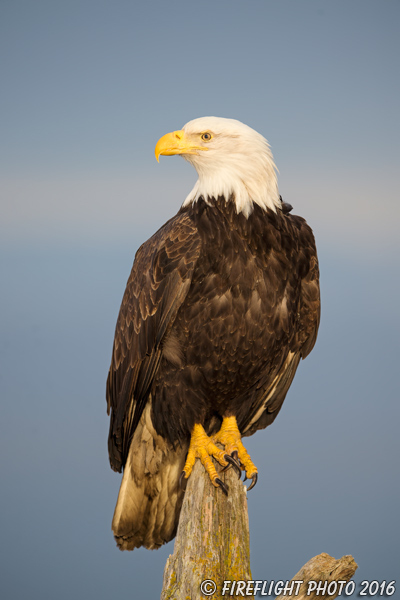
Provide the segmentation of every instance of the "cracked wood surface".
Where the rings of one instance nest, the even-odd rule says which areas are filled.
[[[193,471],[188,481],[174,548],[174,553],[168,558],[164,573],[164,580],[161,600],[204,600],[200,590],[201,582],[208,579],[217,582],[217,593],[207,598],[214,599],[221,598],[220,590],[223,580],[251,580],[250,561],[249,528],[246,491],[243,482],[239,480],[233,468],[218,476],[229,486],[229,494],[226,498],[221,489],[214,488],[200,461],[196,461]]]
[[[235,470],[231,468],[225,473],[221,472],[219,476],[229,487],[228,497],[213,486],[200,461],[196,461],[193,471],[188,481],[173,553],[168,559],[165,568],[161,600],[203,600],[207,598],[217,600],[227,597],[236,599],[243,598],[243,594],[221,596],[223,580],[238,581],[251,581],[250,558],[250,543],[246,488],[243,481],[238,480]],[[358,567],[352,556],[344,556],[337,560],[324,552],[308,561],[291,580],[303,582],[295,595],[280,594],[275,600],[283,600],[287,598],[305,599],[332,600],[337,597],[338,593],[327,595],[311,593],[307,595],[309,581],[328,582],[350,581]],[[200,584],[205,580],[213,580],[217,586],[215,593],[209,596],[201,595]]]

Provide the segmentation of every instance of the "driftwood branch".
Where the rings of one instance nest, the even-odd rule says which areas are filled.
[[[218,593],[207,597],[214,599],[220,598],[220,585],[225,580],[251,580],[250,563],[249,529],[246,492],[243,482],[239,480],[233,469],[219,475],[223,482],[229,486],[229,496],[225,496],[221,489],[216,489],[211,483],[200,462],[197,461],[188,482],[184,500],[173,554],[168,558],[165,569],[161,600],[199,600],[205,598],[200,590],[200,583],[205,580],[212,580],[218,584]]]
[[[297,596],[284,594],[279,595],[275,600],[281,600],[294,597],[298,600],[323,600],[327,599],[332,600],[341,593],[340,584],[337,585],[333,582],[348,582],[354,574],[358,566],[351,555],[345,556],[337,560],[325,553],[321,554],[309,560],[291,580],[304,582],[298,586]],[[315,582],[320,585],[318,595],[313,583],[309,586],[310,582]],[[326,593],[321,592],[326,581]]]
[[[237,589],[227,592],[222,596],[223,581],[250,582],[250,591],[256,582],[251,582],[249,531],[246,490],[243,482],[239,480],[233,469],[220,474],[220,478],[229,486],[229,494],[227,498],[221,490],[213,487],[200,462],[198,460],[189,479],[181,513],[173,554],[168,558],[165,569],[161,600],[195,600],[231,598],[244,598],[243,587],[236,595]],[[332,582],[348,582],[356,571],[357,565],[351,556],[345,556],[337,560],[324,552],[308,561],[292,579],[302,583],[293,588],[292,595],[282,594],[275,599],[296,598],[296,600],[335,599],[340,592],[340,586],[328,586]],[[216,591],[210,595],[202,594],[200,587],[205,579],[216,583]],[[321,593],[321,587],[318,596],[309,586],[309,582],[319,582],[320,586],[327,582],[328,594]],[[210,592],[212,588],[211,582],[205,591]]]

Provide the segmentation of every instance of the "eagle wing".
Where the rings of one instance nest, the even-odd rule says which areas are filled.
[[[319,273],[319,267],[314,237],[311,229],[303,218],[293,216],[292,219],[297,222],[300,229],[301,238],[303,241],[300,259],[299,260],[299,268],[301,275],[301,283],[300,298],[298,314],[298,328],[292,346],[293,351],[299,351],[302,359],[306,358],[313,348],[316,342],[320,319],[320,296]]]
[[[248,412],[247,417],[242,427],[243,433],[247,436],[272,424],[278,414],[295,375],[300,359],[306,358],[315,345],[320,321],[320,301],[319,268],[317,254],[314,237],[311,229],[303,218],[292,215],[287,217],[299,232],[300,245],[297,263],[297,270],[300,281],[300,288],[295,331],[288,346],[283,354],[272,377],[268,373],[267,382],[261,377],[254,395],[259,399],[254,401],[252,410]]]
[[[200,251],[201,242],[196,228],[187,215],[178,213],[137,250],[132,269],[123,298],[116,326],[111,364],[107,381],[107,412],[111,415],[108,445],[110,464],[114,470],[120,472],[125,464],[132,438],[146,404],[154,377],[160,362],[162,351],[162,341],[175,319],[176,315],[190,288],[193,273]]]

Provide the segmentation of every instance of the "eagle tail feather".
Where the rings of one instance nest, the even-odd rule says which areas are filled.
[[[122,550],[132,550],[141,546],[155,550],[175,537],[184,494],[179,485],[179,478],[185,462],[187,447],[183,446],[174,447],[155,432],[151,419],[151,401],[146,406],[134,435],[125,466],[112,524],[112,528],[118,547]]]

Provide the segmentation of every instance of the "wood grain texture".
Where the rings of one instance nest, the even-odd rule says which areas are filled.
[[[250,544],[246,489],[244,484],[237,477],[233,469],[219,475],[229,487],[228,497],[212,485],[198,460],[189,479],[182,509],[173,554],[168,558],[164,573],[164,579],[161,600],[203,600],[204,596],[200,593],[200,583],[209,578],[217,583],[217,593],[209,598],[214,599],[221,598],[221,585],[224,580],[251,580],[250,561]]]
[[[219,490],[213,487],[198,460],[189,479],[181,513],[173,554],[169,556],[165,568],[161,600],[205,600],[200,590],[200,584],[205,580],[212,580],[218,585],[215,594],[207,597],[216,600],[222,598],[221,592],[223,581],[251,581],[250,556],[250,540],[246,488],[232,469],[220,474],[221,479],[230,486],[228,498]],[[298,600],[332,600],[338,596],[341,586],[330,586],[331,595],[311,591],[308,595],[310,581],[327,582],[327,590],[331,582],[349,582],[358,567],[352,556],[347,555],[337,560],[324,552],[308,561],[291,580],[302,581],[302,585],[294,586],[292,594],[280,594],[275,600],[294,598]],[[243,594],[230,596],[228,592],[228,598],[243,598]]]
[[[328,582],[327,589],[330,582],[350,581],[358,566],[351,555],[347,555],[337,560],[326,553],[322,553],[314,557],[307,562],[292,579],[292,581],[303,581],[302,585],[299,587],[298,594],[295,596],[297,600],[328,600],[332,600],[338,596],[340,590],[338,585],[337,592],[330,595],[321,593],[317,595],[316,590],[307,595],[310,581],[321,582]],[[293,595],[281,594],[274,600],[281,600],[294,597]],[[333,585],[330,590],[333,591],[335,586]]]

